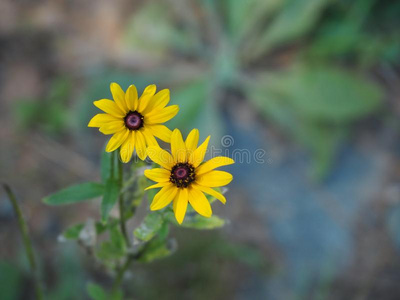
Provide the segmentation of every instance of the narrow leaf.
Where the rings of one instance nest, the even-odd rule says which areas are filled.
[[[47,204],[52,205],[60,205],[74,203],[94,198],[103,195],[104,191],[104,185],[99,183],[89,182],[87,183],[79,184],[71,186],[49,196],[45,197],[42,201]]]

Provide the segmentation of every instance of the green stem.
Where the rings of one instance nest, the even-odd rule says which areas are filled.
[[[123,172],[122,163],[118,158],[118,172],[119,180],[120,192],[118,201],[119,203],[119,213],[120,229],[124,237],[126,245],[129,246],[130,243],[129,238],[127,232],[125,220],[124,215],[124,211],[125,211],[123,195],[121,191],[122,190],[123,180]]]
[[[26,253],[35,282],[35,291],[37,299],[40,300],[44,299],[43,297],[43,293],[38,273],[37,263],[36,262],[32,245],[32,243],[29,236],[27,224],[23,216],[17,200],[12,190],[7,184],[3,184],[3,187],[12,205],[18,220],[18,224],[22,235],[24,247],[25,247]]]

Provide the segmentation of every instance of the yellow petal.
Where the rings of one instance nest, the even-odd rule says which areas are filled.
[[[171,139],[172,131],[164,125],[160,124],[156,124],[158,125],[146,125],[146,128],[148,128],[154,136],[155,136],[165,142],[170,143]]]
[[[189,193],[189,202],[196,212],[205,217],[211,217],[212,213],[212,210],[209,202],[205,195],[199,190],[195,188],[192,186],[188,187]]]
[[[126,139],[128,137],[129,131],[128,129],[124,129],[114,134],[109,141],[106,147],[106,152],[111,152],[117,149]]]
[[[196,149],[198,144],[199,137],[199,133],[198,129],[193,129],[189,134],[186,139],[185,143],[187,150],[187,155],[189,155],[193,153]]]
[[[138,101],[138,94],[135,85],[130,85],[127,90],[126,94],[125,95],[125,100],[127,107],[130,111],[134,111],[137,109]]]
[[[173,203],[173,208],[176,220],[180,225],[183,221],[186,213],[188,202],[188,190],[187,188],[179,189],[176,188],[178,191]]]
[[[170,178],[170,171],[160,168],[152,168],[154,169],[149,169],[144,171],[144,175],[149,179],[156,182],[169,182]]]
[[[147,153],[151,160],[168,170],[169,170],[173,167],[174,163],[173,157],[166,151],[159,147],[155,146],[152,146],[147,149]]]
[[[135,131],[131,131],[128,137],[122,145],[120,151],[120,155],[122,162],[126,163],[129,162],[132,156],[134,150],[135,144]]]
[[[189,154],[188,162],[189,161],[196,169],[204,159],[204,157],[206,153],[210,137],[209,135],[206,139],[193,153]]]
[[[169,106],[162,109],[154,110],[149,113],[145,115],[145,122],[148,124],[156,124],[163,123],[171,119],[178,113],[179,109],[178,105],[171,105],[173,106]]]
[[[126,114],[129,111],[126,104],[125,99],[125,94],[121,87],[116,83],[111,83],[110,85],[110,89],[114,100],[117,105],[120,109],[122,111]]]
[[[232,164],[234,163],[234,160],[228,157],[220,156],[218,157],[213,158],[197,167],[196,171],[196,175],[200,175],[219,167]]]
[[[215,170],[206,173],[202,175],[196,177],[196,183],[200,185],[211,187],[218,187],[223,186],[228,184],[232,181],[233,177],[230,173],[222,171]]]
[[[185,144],[183,141],[182,135],[179,129],[175,129],[172,133],[171,138],[171,152],[173,156],[175,162],[185,162],[187,161],[186,148]]]
[[[140,131],[141,131],[145,139],[147,147],[154,146],[159,146],[159,145],[153,134],[151,132],[147,127],[143,127]]]
[[[224,204],[226,203],[226,199],[224,195],[218,192],[211,188],[203,186],[193,183],[192,182],[192,186],[198,189],[203,192],[212,196],[219,200]]]
[[[123,121],[121,120],[117,120],[119,121],[114,121],[103,124],[99,129],[99,131],[106,135],[109,134],[113,134],[122,130],[126,128]]]
[[[170,184],[170,182],[159,182],[161,183],[157,183],[150,186],[144,189],[145,191],[151,189],[163,187]]]
[[[161,109],[165,107],[168,103],[170,99],[170,91],[167,89],[163,89],[154,95],[148,104],[146,108],[145,110],[144,108],[143,114],[145,114],[151,112],[152,110]]]
[[[106,123],[114,121],[122,120],[120,118],[116,118],[116,117],[109,114],[106,114],[102,113],[94,116],[90,121],[88,125],[88,127],[100,127]]]
[[[95,106],[107,113],[119,118],[124,118],[126,114],[120,109],[114,101],[106,99],[102,99],[102,100],[95,101],[93,102]]]
[[[143,112],[154,95],[156,91],[156,85],[153,84],[146,87],[144,91],[139,100],[137,109],[139,112]]]
[[[138,156],[141,160],[144,160],[146,157],[147,156],[146,151],[146,146],[145,139],[141,131],[136,131],[136,143],[135,141],[136,152]]]
[[[152,210],[158,210],[163,208],[169,204],[174,198],[179,190],[173,185],[171,184],[168,185],[164,186],[155,196],[150,206],[151,211]]]

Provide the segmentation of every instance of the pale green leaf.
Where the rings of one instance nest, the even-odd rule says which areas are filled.
[[[209,218],[204,217],[198,214],[196,214],[192,216],[188,215],[185,217],[184,221],[180,226],[188,228],[207,230],[219,228],[224,226],[225,224],[225,220],[215,215],[214,215]]]
[[[164,211],[164,218],[171,223],[176,225],[180,227],[191,228],[196,229],[207,230],[219,228],[225,225],[226,221],[223,219],[215,215],[213,215],[209,218],[204,217],[195,212],[194,212],[193,208],[189,210],[189,206],[188,205],[188,211],[184,219],[183,223],[179,225],[176,220],[174,214],[172,210],[168,210]]]
[[[144,251],[142,255],[139,257],[138,261],[143,262],[151,262],[159,259],[164,258],[172,254],[175,250],[175,241],[173,240],[160,239],[156,239],[151,241],[146,246]]]
[[[72,240],[75,240],[79,238],[79,235],[81,231],[84,227],[84,224],[76,224],[72,226],[71,226],[64,231],[62,235],[64,238]]]
[[[162,215],[157,212],[152,212],[146,216],[144,220],[139,227],[134,230],[134,236],[143,241],[148,241],[155,236],[162,226],[164,221]]]

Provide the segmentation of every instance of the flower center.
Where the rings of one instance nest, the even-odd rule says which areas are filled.
[[[131,111],[124,117],[125,125],[126,127],[131,130],[136,130],[140,129],[143,125],[143,117],[139,112],[135,111]]]
[[[170,177],[170,181],[180,188],[187,187],[195,180],[195,170],[193,166],[191,164],[187,163],[178,163],[172,168]]]

